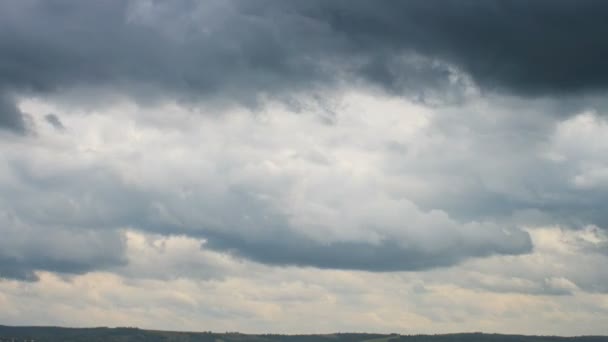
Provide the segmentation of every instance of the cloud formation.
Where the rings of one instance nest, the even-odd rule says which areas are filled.
[[[48,112],[59,113],[70,129],[59,133],[51,126],[39,124],[37,143],[7,142],[4,157],[4,187],[12,196],[2,203],[7,213],[34,227],[67,227],[89,231],[118,231],[128,228],[167,235],[184,235],[204,239],[202,247],[269,264],[377,271],[421,270],[452,266],[471,258],[528,253],[534,248],[524,227],[555,224],[572,229],[591,224],[602,228],[605,217],[597,199],[606,195],[594,187],[584,186],[580,172],[602,174],[590,168],[590,157],[601,171],[603,145],[594,137],[594,152],[583,152],[592,144],[570,139],[581,130],[594,130],[582,135],[603,137],[604,121],[598,114],[582,113],[551,127],[552,114],[542,112],[548,105],[527,103],[528,121],[511,116],[513,108],[525,113],[519,100],[509,100],[488,114],[486,110],[503,99],[471,99],[465,107],[432,108],[395,97],[354,92],[337,103],[329,125],[325,121],[325,108],[312,101],[304,114],[281,102],[267,103],[267,110],[255,112],[245,109],[216,116],[205,115],[206,108],[195,109],[169,103],[155,108],[141,107],[128,100],[111,108],[83,115],[79,110],[63,111],[60,104],[38,100],[24,101],[20,106],[31,114],[34,122],[48,121]],[[61,270],[59,266],[41,266],[43,270]],[[98,268],[109,265],[101,257]],[[369,115],[380,110],[382,116]],[[33,267],[23,266],[28,273]]]
[[[397,188],[407,192],[408,180],[400,170],[390,165],[397,139],[413,147],[419,133],[411,124],[423,129],[427,124],[423,107],[398,100],[388,106],[381,100],[354,94],[351,101],[359,101],[360,109],[386,108],[385,116],[398,120],[404,114],[411,115],[411,123],[397,127],[379,118],[359,118],[348,109],[334,113],[334,125],[326,125],[317,113],[302,114],[286,111],[280,103],[257,119],[248,111],[212,118],[177,107],[173,113],[191,121],[186,129],[169,133],[152,122],[146,124],[133,121],[146,112],[149,120],[161,119],[172,109],[160,107],[154,112],[138,108],[130,114],[122,108],[87,117],[62,114],[71,129],[60,134],[53,130],[38,133],[48,142],[35,148],[17,145],[14,152],[6,152],[4,166],[13,197],[2,204],[10,213],[35,226],[48,225],[93,230],[118,230],[130,227],[163,234],[183,234],[206,239],[204,247],[271,264],[385,271],[416,270],[453,265],[468,258],[502,254],[528,253],[532,247],[528,234],[516,226],[489,220],[457,221],[440,208],[422,209]],[[22,105],[38,115],[37,120],[47,120],[48,104],[34,102]],[[306,142],[313,137],[305,132],[317,129],[315,145]],[[122,129],[114,125],[116,115],[125,120]],[[355,139],[360,141],[361,147],[352,148]]]
[[[602,56],[606,53],[603,38],[608,29],[603,16],[607,6],[602,1],[586,0],[574,4],[569,1],[505,2],[445,1],[377,1],[311,1],[304,3],[273,1],[214,1],[206,2],[106,1],[102,3],[28,0],[2,2],[0,47],[5,51],[0,59],[0,89],[23,92],[52,93],[79,87],[109,88],[115,91],[126,91],[144,101],[162,95],[192,100],[203,97],[255,105],[263,93],[284,98],[301,91],[314,91],[359,80],[425,102],[460,98],[470,85],[466,75],[485,90],[497,90],[526,96],[580,93],[589,90],[604,90],[608,78]],[[23,127],[14,117],[12,126]],[[567,21],[571,26],[557,25]]]
[[[293,332],[311,328],[302,317],[311,312],[327,312],[328,330],[356,328],[367,320],[387,329],[405,329],[403,321],[425,330],[439,322],[443,332],[463,326],[502,329],[511,325],[526,333],[541,325],[546,332],[583,331],[572,317],[588,320],[594,332],[606,332],[600,321],[608,315],[606,279],[608,175],[607,68],[604,62],[607,5],[600,1],[388,1],[152,1],[8,1],[0,2],[0,270],[0,305],[15,305],[28,287],[41,296],[28,302],[30,308],[47,300],[57,310],[66,294],[83,291],[59,316],[67,322],[89,323],[74,314],[74,308],[86,307],[103,322],[124,322],[148,299],[167,310],[142,315],[138,323],[153,325],[179,315],[176,327],[194,327],[197,319],[209,319],[230,331],[228,320],[236,320],[244,327],[265,327],[288,311],[296,318],[281,320]],[[25,315],[0,312],[0,319],[18,323]],[[56,319],[39,311],[38,321],[57,325]],[[334,312],[357,324],[340,325]],[[120,305],[119,316],[108,315],[107,308]],[[99,281],[102,298],[89,288]],[[374,278],[386,286],[370,290]],[[166,291],[167,284],[180,290]]]

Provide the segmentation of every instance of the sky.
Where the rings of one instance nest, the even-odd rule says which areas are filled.
[[[394,332],[406,334],[475,331],[506,333],[571,335],[608,334],[608,62],[608,2],[597,0],[393,0],[207,0],[203,1],[109,0],[0,0],[0,325],[123,326],[177,330],[262,333]]]

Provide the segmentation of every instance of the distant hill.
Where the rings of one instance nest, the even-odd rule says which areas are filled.
[[[471,333],[436,335],[413,335],[379,334],[341,333],[321,335],[283,335],[269,334],[255,335],[235,333],[189,332],[181,332],[146,330],[135,328],[108,328],[104,327],[94,328],[29,327],[16,327],[0,325],[0,342],[10,341],[21,342],[27,341],[46,342],[103,342],[160,341],[198,342],[339,342],[478,342],[608,342],[608,336],[592,336],[570,337],[508,335]]]

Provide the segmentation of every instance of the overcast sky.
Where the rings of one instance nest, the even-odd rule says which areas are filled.
[[[138,326],[142,328],[255,332],[316,333],[343,331],[434,333],[470,331],[559,335],[608,334],[608,206],[608,2],[600,0],[304,0],[114,1],[0,0],[0,324],[87,326]]]

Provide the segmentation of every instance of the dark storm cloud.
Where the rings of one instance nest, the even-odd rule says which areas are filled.
[[[0,48],[3,52],[0,62],[1,85],[22,91],[51,92],[78,86],[108,86],[129,89],[132,96],[146,94],[146,87],[157,88],[181,98],[221,93],[221,97],[233,97],[245,102],[259,90],[270,91],[286,86],[290,89],[298,84],[325,79],[317,62],[307,62],[296,55],[293,47],[289,47],[285,38],[279,36],[279,28],[261,18],[242,15],[230,2],[209,2],[200,8],[189,2],[183,1],[169,5],[155,3],[150,10],[141,2],[111,1],[104,2],[40,1],[2,2]]]
[[[454,87],[453,66],[470,74],[482,88],[499,89],[524,95],[567,93],[604,89],[608,84],[608,68],[604,62],[608,49],[604,38],[608,30],[605,16],[608,11],[608,4],[602,1],[433,1],[309,1],[305,2],[265,1],[214,1],[204,2],[180,1],[168,3],[152,1],[4,1],[0,6],[0,84],[3,88],[39,92],[52,92],[82,86],[109,86],[113,89],[128,90],[133,96],[146,97],[147,92],[160,89],[164,95],[190,99],[211,95],[253,105],[259,94],[276,92],[279,97],[290,93],[357,79],[417,98],[444,96],[447,88]]]
[[[358,53],[365,53],[371,48],[386,51],[389,56],[401,49],[444,60],[461,68],[472,75],[479,85],[486,88],[497,88],[523,95],[540,95],[605,89],[608,84],[608,68],[604,62],[608,52],[608,45],[603,37],[608,33],[608,23],[604,20],[608,10],[607,2],[596,0],[570,1],[556,0],[526,1],[522,0],[508,1],[435,0],[427,1],[389,1],[354,1],[324,2],[319,10],[311,10],[312,14],[328,21],[336,34],[343,34],[352,42]]]

